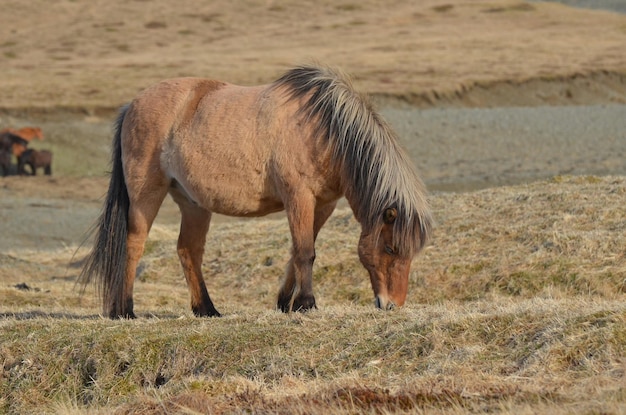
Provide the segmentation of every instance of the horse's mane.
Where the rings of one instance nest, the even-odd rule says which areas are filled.
[[[411,256],[423,247],[431,233],[432,220],[424,186],[406,152],[400,146],[396,135],[387,123],[372,107],[368,100],[354,90],[350,81],[344,74],[330,68],[313,66],[301,66],[290,70],[272,84],[273,88],[285,88],[290,99],[304,99],[305,103],[301,110],[302,115],[315,124],[314,133],[328,142],[332,147],[334,162],[340,164],[344,189],[358,221],[362,224],[364,232],[372,232],[382,226],[384,209],[395,206],[398,213],[394,226],[394,244],[403,256]]]

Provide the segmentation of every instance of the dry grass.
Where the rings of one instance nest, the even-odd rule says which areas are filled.
[[[160,79],[178,76],[207,76],[243,84],[266,83],[295,63],[314,60],[338,66],[355,76],[358,89],[381,95],[399,97],[412,103],[452,98],[474,89],[474,101],[481,99],[482,86],[492,83],[514,84],[533,79],[557,80],[574,76],[613,72],[621,74],[618,79],[608,79],[611,88],[622,87],[626,64],[623,46],[626,42],[626,16],[605,12],[578,10],[556,4],[527,3],[517,0],[443,0],[382,2],[375,0],[354,2],[350,0],[305,2],[294,0],[275,2],[218,0],[199,5],[193,0],[170,2],[163,0],[134,1],[48,2],[11,0],[2,4],[7,12],[0,15],[0,71],[0,93],[3,108],[62,107],[116,107],[132,98],[138,90]]]
[[[211,230],[204,267],[215,304],[226,316],[220,319],[195,319],[188,310],[188,296],[175,254],[176,227],[163,221],[152,231],[136,289],[137,321],[110,321],[98,318],[99,306],[91,293],[81,297],[71,288],[78,269],[66,266],[74,251],[70,248],[49,253],[18,251],[0,258],[2,321],[0,408],[11,413],[95,413],[226,413],[467,413],[491,411],[501,413],[620,413],[626,410],[626,305],[626,239],[626,179],[618,177],[558,177],[550,181],[465,194],[441,194],[431,196],[438,223],[435,240],[414,263],[408,306],[388,314],[374,310],[369,282],[355,255],[359,228],[349,211],[339,210],[320,234],[314,278],[320,311],[287,315],[272,311],[279,279],[288,257],[288,230],[284,220],[218,223]],[[26,277],[31,291],[18,290],[14,286]]]
[[[73,408],[73,414],[106,406],[108,413],[183,413],[185,409],[202,413],[252,412],[257,413],[396,413],[452,411],[458,413],[494,411],[507,413],[558,409],[568,413],[608,413],[625,409],[623,344],[626,334],[626,311],[622,302],[583,298],[564,301],[544,299],[445,304],[421,308],[414,307],[386,315],[358,307],[331,307],[313,314],[288,316],[272,312],[240,313],[217,320],[155,318],[129,322],[36,318],[4,326],[3,356],[11,390],[5,396],[6,409],[20,413],[53,411],[60,407]]]

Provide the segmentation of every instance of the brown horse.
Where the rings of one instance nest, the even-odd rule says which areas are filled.
[[[31,140],[35,138],[43,141],[43,132],[40,127],[23,127],[18,129],[10,128],[5,128],[0,131],[0,149],[7,151],[7,143],[10,142],[11,146],[10,151],[14,156],[18,158],[18,166],[19,164],[19,159]]]
[[[36,175],[36,168],[44,168],[44,175],[51,175],[52,152],[45,150],[38,151],[33,149],[28,149],[22,153],[18,160],[18,174],[26,174],[24,167],[29,164],[31,171],[31,175]]]
[[[11,171],[11,163],[12,155],[16,155],[18,159],[18,174],[19,172],[19,158],[22,154],[27,149],[28,141],[17,135],[8,131],[4,130],[0,134],[0,165],[3,169],[3,176],[7,176]]]
[[[18,129],[7,128],[0,130],[0,134],[7,133],[11,133],[18,136],[27,141],[30,141],[36,138],[40,140],[44,140],[44,136],[41,127],[23,127]]]
[[[392,129],[352,87],[348,79],[332,69],[305,65],[291,70],[269,85],[244,87],[213,80],[186,78],[166,80],[146,89],[119,113],[113,142],[112,173],[104,208],[96,229],[95,245],[79,278],[83,286],[95,278],[103,299],[104,313],[113,318],[133,318],[133,288],[136,270],[149,231],[161,204],[168,192],[179,206],[182,218],[177,250],[191,295],[191,307],[196,316],[220,316],[209,296],[201,271],[205,240],[213,212],[240,217],[252,217],[286,209],[292,240],[292,254],[276,302],[281,311],[303,311],[316,307],[312,284],[312,268],[315,257],[314,243],[320,229],[333,211],[339,198],[344,194],[362,228],[358,249],[359,258],[369,273],[377,307],[385,310],[404,304],[407,293],[409,270],[413,256],[425,245],[431,231],[432,220],[424,187],[407,155],[401,148]]]

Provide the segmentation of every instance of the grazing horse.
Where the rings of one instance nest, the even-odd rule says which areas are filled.
[[[22,153],[18,160],[18,172],[21,174],[26,174],[24,167],[25,165],[29,165],[31,169],[31,173],[33,176],[36,175],[36,168],[44,168],[45,175],[51,175],[52,152],[45,150],[38,151],[33,149],[28,149]]]
[[[166,80],[146,89],[119,112],[112,148],[112,173],[103,211],[95,228],[95,241],[78,281],[84,286],[94,279],[102,297],[104,313],[111,318],[134,318],[132,293],[137,268],[149,230],[168,192],[181,209],[181,224],[177,250],[190,292],[192,310],[196,316],[220,316],[208,294],[201,270],[205,241],[212,213],[252,218],[285,209],[292,239],[291,257],[277,299],[277,307],[284,312],[309,310],[316,307],[312,282],[312,268],[315,257],[315,241],[320,229],[332,213],[339,198],[345,195],[362,229],[358,247],[359,258],[369,274],[377,308],[388,310],[405,303],[411,261],[430,237],[432,220],[425,189],[410,160],[391,128],[341,73],[326,67],[302,66],[290,70],[272,84],[246,87],[208,79],[184,78]]]

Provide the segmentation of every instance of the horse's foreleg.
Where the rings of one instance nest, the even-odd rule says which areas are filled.
[[[279,293],[277,304],[278,308],[284,312],[295,311],[305,311],[316,307],[312,284],[312,269],[315,258],[315,241],[320,229],[334,210],[336,203],[335,202],[308,210],[303,203],[296,204],[300,209],[296,211],[287,210],[293,242],[292,255],[287,267],[286,275]]]
[[[292,245],[291,258],[289,262],[285,279],[279,292],[277,305],[283,312],[296,311],[305,311],[316,307],[312,286],[312,268],[315,257],[314,240],[314,200],[311,196],[309,201],[305,196],[292,200],[287,206],[287,213],[292,239]]]
[[[203,255],[206,238],[210,223],[212,213],[189,203],[178,203],[181,211],[181,227],[178,242],[177,249],[179,257],[190,292],[191,298],[191,308],[195,316],[215,317],[219,317],[220,313],[216,310],[208,293],[201,269]]]
[[[294,264],[293,249],[292,251],[292,256],[289,261],[287,267],[284,279],[278,294],[277,308],[286,313],[292,311],[293,307],[293,302],[297,290],[296,283],[296,270]]]

